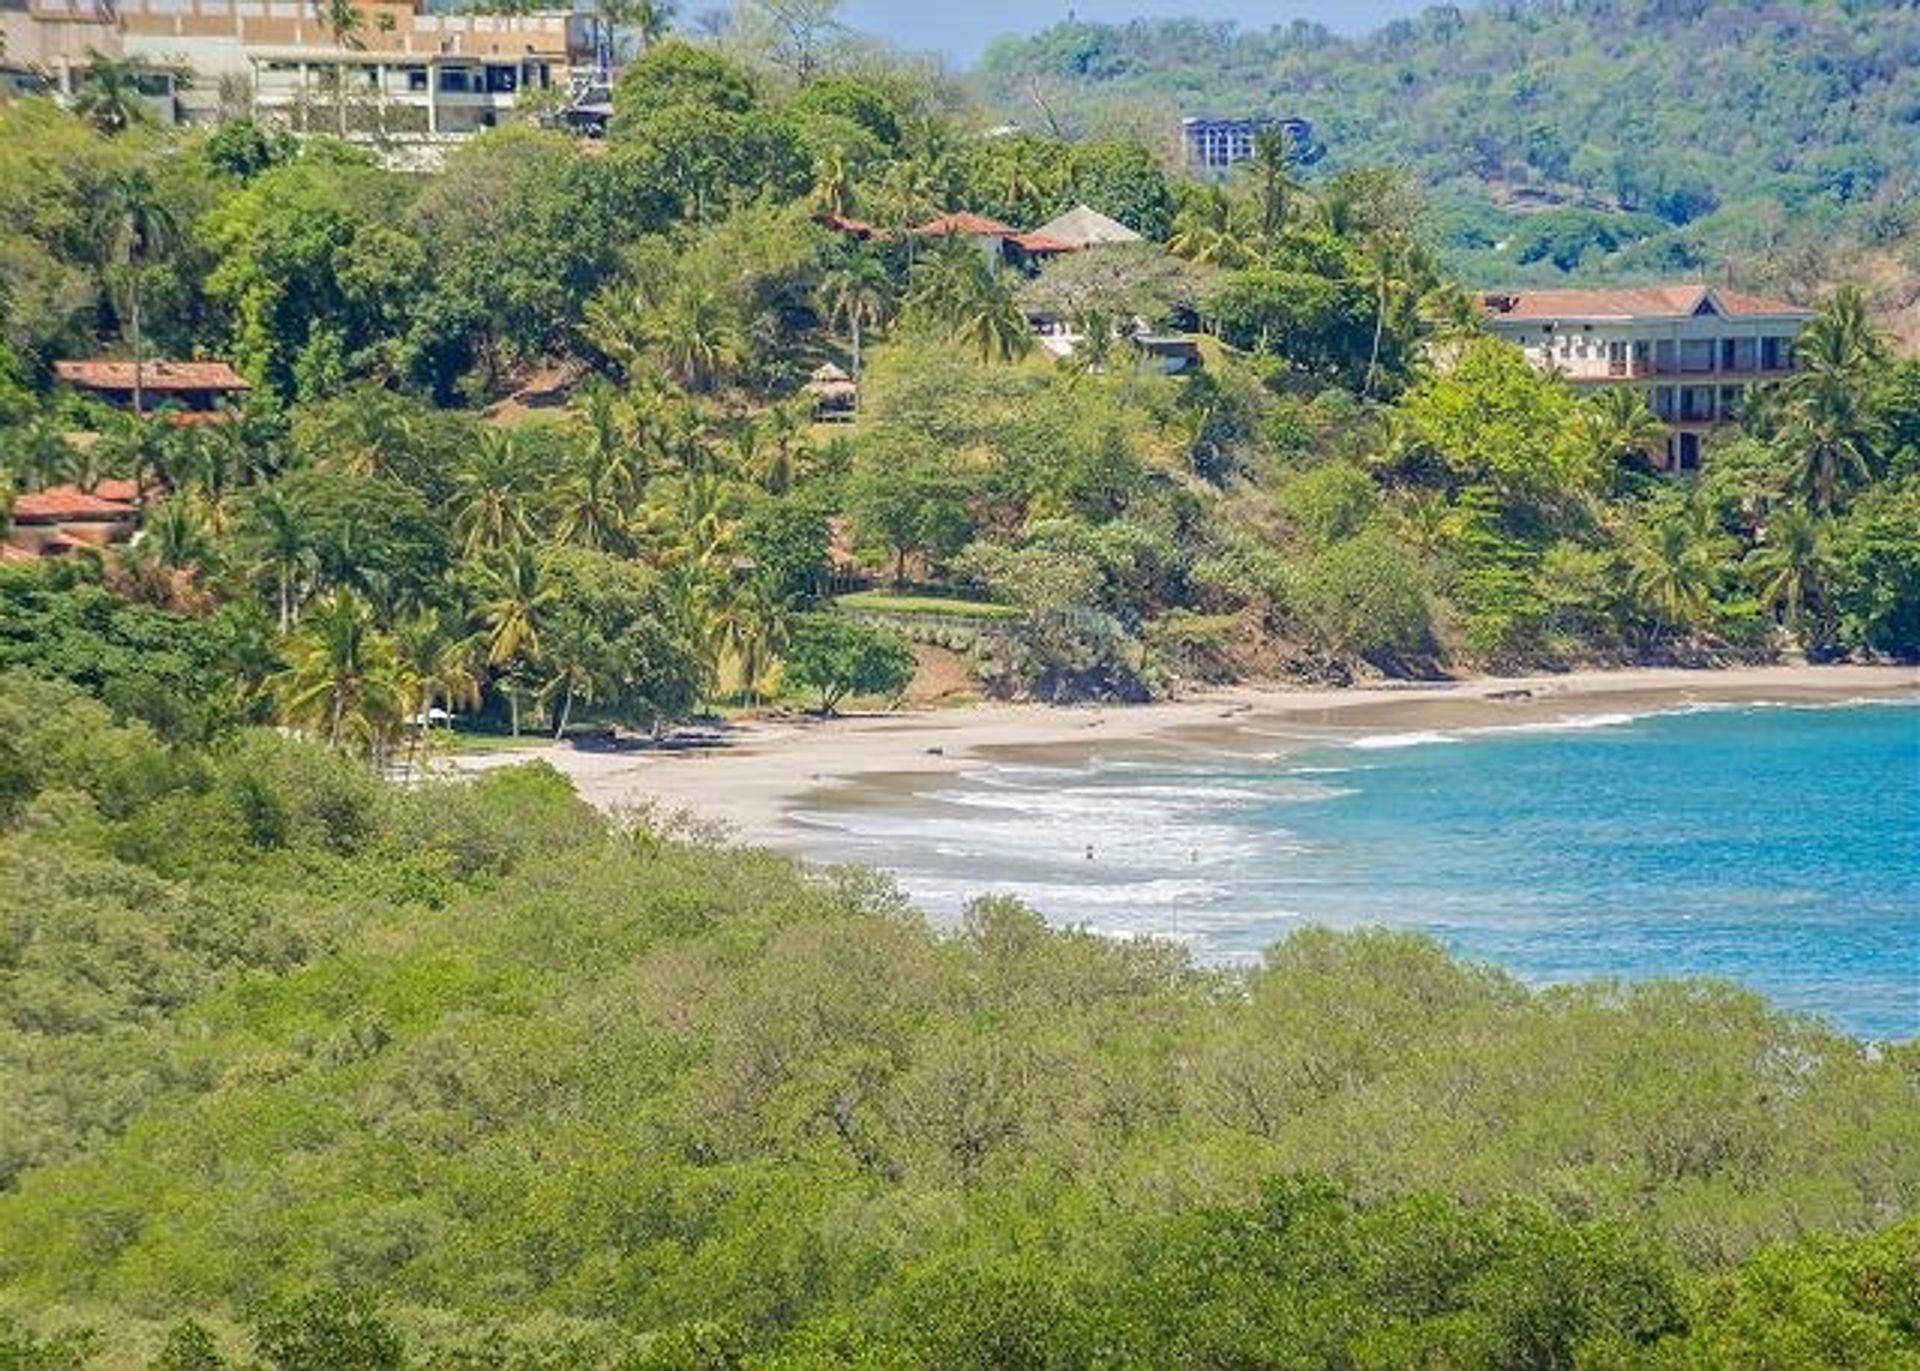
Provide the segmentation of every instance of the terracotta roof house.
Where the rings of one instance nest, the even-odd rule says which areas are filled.
[[[1670,427],[1663,466],[1686,472],[1699,468],[1707,436],[1736,418],[1749,389],[1792,374],[1796,339],[1813,312],[1788,302],[1695,283],[1582,289],[1518,289],[1482,295],[1482,315],[1490,332],[1519,346],[1533,365],[1579,386],[1627,386],[1643,392],[1653,413]]]
[[[162,403],[188,413],[205,414],[214,412],[223,400],[251,389],[250,384],[225,361],[198,361],[180,362],[157,359],[142,362],[137,377],[143,411]],[[77,359],[54,362],[55,378],[120,408],[132,409],[137,369],[130,359]]]
[[[16,496],[11,513],[12,530],[6,544],[29,556],[59,555],[80,546],[104,547],[130,539],[138,524],[137,491],[132,481],[101,481],[92,493],[71,485],[54,486]]]
[[[860,241],[887,241],[891,236],[885,229],[854,217],[828,212],[823,212],[814,216],[815,222]]]

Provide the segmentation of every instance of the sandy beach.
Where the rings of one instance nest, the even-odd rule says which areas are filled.
[[[1098,752],[1270,748],[1294,735],[1304,744],[1332,732],[1379,732],[1537,722],[1605,712],[1641,713],[1693,703],[1822,703],[1858,698],[1920,698],[1920,671],[1910,667],[1789,665],[1725,670],[1647,669],[1329,689],[1231,687],[1154,705],[1065,707],[1025,704],[984,704],[938,711],[746,722],[730,727],[718,746],[680,751],[590,750],[556,744],[492,753],[454,755],[446,765],[467,773],[540,759],[569,776],[583,797],[609,812],[685,816],[745,842],[805,851],[808,833],[791,822],[793,812],[828,792],[869,785],[898,795],[989,760],[1041,756],[1067,761]]]

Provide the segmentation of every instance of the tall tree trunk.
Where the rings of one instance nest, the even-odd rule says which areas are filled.
[[[558,717],[554,737],[555,742],[564,740],[570,717],[573,700],[573,692],[570,680],[563,690],[562,707]]]
[[[1384,315],[1387,304],[1387,295],[1386,284],[1383,277],[1380,285],[1376,315],[1376,322],[1373,334],[1369,361],[1363,389],[1363,398],[1371,398],[1376,375],[1384,328]]]
[[[136,418],[144,417],[144,374],[142,332],[142,272],[136,260],[133,270],[133,280],[131,306],[131,339],[133,351],[133,407]]]
[[[852,362],[853,378],[857,386],[860,378],[862,363],[860,312],[855,309],[851,321]],[[858,407],[858,395],[856,391],[855,402],[856,412]]]
[[[283,636],[289,631],[291,614],[291,570],[283,565],[280,569],[278,591],[279,631]]]

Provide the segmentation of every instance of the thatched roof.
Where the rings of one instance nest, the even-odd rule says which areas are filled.
[[[1082,204],[1035,230],[1035,234],[1061,241],[1075,248],[1104,244],[1132,243],[1141,241],[1141,235],[1114,219]]]

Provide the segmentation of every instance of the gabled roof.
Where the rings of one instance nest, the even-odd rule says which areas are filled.
[[[134,517],[137,512],[131,503],[84,492],[75,486],[63,485],[18,495],[14,502],[12,514],[14,522],[24,524],[48,524],[70,522],[116,522]]]
[[[815,222],[860,240],[873,240],[886,241],[891,236],[886,230],[861,219],[830,212],[823,212],[814,216]]]
[[[1037,254],[1051,254],[1078,251],[1080,245],[1053,236],[1041,231],[1011,234],[1006,239],[1028,253]]]
[[[250,389],[249,383],[224,361],[179,362],[155,359],[142,364],[141,385],[143,392],[192,391],[208,390],[233,391]],[[114,392],[131,392],[134,387],[134,363],[130,360],[108,359],[77,359],[54,362],[54,371],[57,379],[89,389]]]
[[[1705,305],[1725,316],[1776,316],[1811,317],[1812,312],[1785,301],[1714,288],[1698,283],[1594,289],[1525,289],[1488,293],[1482,296],[1483,311],[1492,319],[1544,320],[1565,319],[1619,320],[1651,318],[1686,318],[1702,312]]]
[[[956,234],[974,236],[1015,237],[1019,232],[1011,226],[989,217],[969,212],[958,212],[939,216],[910,230],[919,236],[942,236]]]
[[[1075,247],[1085,247],[1093,245],[1139,242],[1142,236],[1119,222],[1082,203],[1037,229],[1036,233],[1065,242]]]

